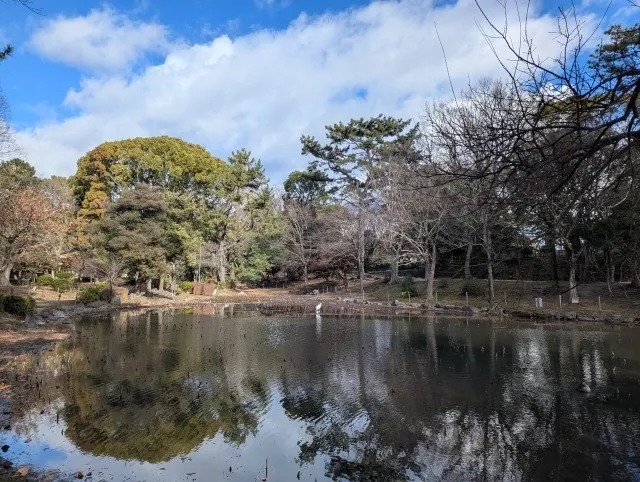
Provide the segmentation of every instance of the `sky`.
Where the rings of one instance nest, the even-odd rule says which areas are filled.
[[[481,29],[487,26],[474,0],[401,0],[372,2],[339,0],[115,0],[105,3],[82,0],[31,0],[39,15],[10,0],[0,0],[0,44],[12,43],[15,55],[0,64],[0,87],[11,108],[11,121],[21,157],[34,165],[41,176],[73,175],[79,158],[102,142],[142,136],[170,135],[205,146],[213,154],[224,159],[233,151],[244,147],[261,159],[274,186],[282,182],[292,170],[305,168],[309,160],[300,154],[300,136],[304,133],[322,138],[325,125],[356,118],[385,114],[419,121],[428,101],[451,96],[450,80],[456,90],[483,77],[504,75]],[[540,59],[552,58],[560,48],[554,33],[559,0],[532,0],[529,6],[528,30]],[[612,23],[628,24],[638,16],[625,0],[584,0],[576,5],[578,18],[591,28],[603,28]],[[506,12],[496,0],[477,0],[488,17],[502,25]],[[518,37],[516,0],[507,3],[509,35]],[[509,58],[502,46],[497,45],[499,55]],[[521,14],[526,3],[519,1]]]

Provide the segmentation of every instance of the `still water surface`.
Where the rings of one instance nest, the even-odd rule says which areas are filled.
[[[256,312],[223,312],[219,307],[208,310],[116,315],[111,321],[89,320],[76,325],[77,338],[23,363],[34,388],[25,416],[3,435],[11,460],[72,474],[80,469],[94,480],[196,481],[395,480],[640,480],[640,329],[617,327],[557,327],[459,319],[313,318],[265,317]],[[583,380],[591,386],[593,392],[585,396],[574,389]]]

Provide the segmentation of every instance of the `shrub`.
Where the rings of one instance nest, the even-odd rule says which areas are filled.
[[[46,274],[38,277],[37,277],[36,281],[36,285],[39,287],[50,286],[53,282],[54,278],[50,275]]]
[[[402,278],[400,283],[403,296],[409,298],[418,296],[420,292],[419,288],[413,277],[409,276]]]
[[[73,277],[74,277],[73,273],[59,272],[61,273],[56,273],[56,277],[47,274],[39,276],[36,280],[36,285],[40,287],[47,286],[53,289],[53,290],[68,291],[71,289],[74,284]]]
[[[19,315],[24,316],[35,312],[36,306],[35,299],[29,296],[7,295],[0,294],[0,309],[10,314]]]
[[[99,284],[87,286],[80,288],[78,295],[78,302],[87,304],[93,302],[100,300],[100,293],[107,287],[107,283],[99,283]]]
[[[219,285],[221,288],[226,289],[235,289],[237,285],[236,281],[233,279],[229,279]]]
[[[185,281],[180,281],[178,284],[178,289],[175,291],[181,290],[181,292],[183,292],[192,293],[194,284],[192,281],[184,280]]]
[[[443,278],[439,280],[438,281],[437,285],[439,289],[445,289],[449,288],[449,279],[447,278]]]
[[[485,295],[485,284],[484,280],[477,279],[473,278],[469,278],[464,280],[462,285],[460,294],[464,296],[466,292],[471,296],[475,296],[480,297]]]

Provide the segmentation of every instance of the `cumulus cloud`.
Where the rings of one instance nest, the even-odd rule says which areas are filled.
[[[168,47],[167,30],[164,26],[153,23],[136,22],[110,9],[106,8],[99,10],[92,10],[87,16],[71,17],[59,16],[45,23],[43,27],[35,32],[29,42],[30,47],[41,55],[52,60],[83,69],[103,70],[119,70],[129,66],[149,52],[165,52]]]
[[[76,115],[21,131],[16,137],[41,174],[74,173],[76,159],[101,142],[138,136],[169,134],[202,144],[216,155],[225,156],[232,150],[245,147],[262,159],[272,180],[280,182],[291,169],[302,168],[307,162],[300,157],[300,134],[322,135],[325,124],[383,113],[408,118],[418,118],[429,98],[450,94],[448,78],[440,45],[434,27],[436,23],[447,54],[448,66],[454,85],[462,86],[471,79],[500,74],[500,68],[476,24],[480,12],[472,0],[437,6],[428,1],[401,0],[390,2],[377,2],[361,8],[315,17],[302,15],[285,29],[278,31],[262,30],[232,39],[222,34],[208,43],[174,45],[161,63],[146,68],[136,74],[122,74],[87,78],[68,92],[64,104],[75,109]],[[553,17],[530,13],[528,32],[536,41],[537,53],[543,57],[551,57],[559,46],[551,34],[555,27]],[[488,14],[501,20],[503,14],[496,2],[487,2]],[[122,18],[119,24],[128,25]]]

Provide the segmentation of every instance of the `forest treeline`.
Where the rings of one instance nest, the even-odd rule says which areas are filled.
[[[239,282],[258,285],[267,277],[281,272],[289,279],[307,279],[311,273],[345,283],[350,275],[362,279],[367,269],[388,269],[393,282],[401,266],[417,267],[424,273],[426,297],[432,298],[439,261],[452,252],[462,259],[460,276],[483,275],[492,300],[495,272],[507,252],[518,257],[546,251],[551,281],[569,287],[572,297],[586,273],[613,284],[614,279],[640,284],[640,196],[636,176],[639,166],[640,25],[610,27],[594,49],[592,36],[561,10],[558,37],[565,46],[558,58],[540,61],[531,42],[512,42],[504,31],[488,21],[487,41],[507,48],[509,59],[500,78],[481,80],[446,98],[431,102],[416,121],[384,116],[340,122],[326,127],[325,138],[302,135],[300,152],[309,163],[306,169],[290,173],[281,190],[271,187],[260,161],[244,148],[222,160],[200,146],[170,137],[135,138],[101,144],[79,159],[74,177],[39,179],[31,165],[17,158],[0,163],[0,283],[5,284],[20,274],[65,271],[112,281],[121,278],[143,287],[164,287],[179,280],[209,279],[229,288]],[[0,131],[5,159],[10,151],[11,134],[4,116]],[[559,255],[567,269],[559,271]]]

